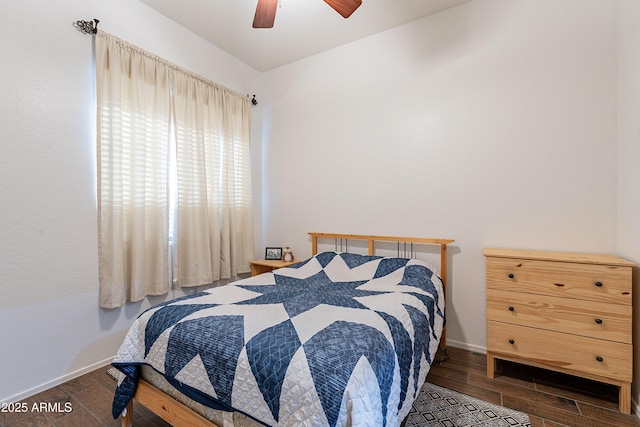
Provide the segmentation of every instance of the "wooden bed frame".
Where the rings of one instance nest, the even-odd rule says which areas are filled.
[[[139,379],[134,397],[128,404],[121,417],[121,427],[132,427],[134,418],[133,401],[135,400],[173,426],[214,427],[220,427],[215,424],[144,380]],[[406,237],[324,233],[309,232],[312,242],[312,255],[316,255],[318,251],[318,239],[333,239],[347,244],[348,240],[367,241],[368,255],[375,255],[375,242],[396,242],[398,246],[398,253],[404,252],[400,248],[400,244],[415,244],[440,245],[440,272],[445,296],[446,294],[447,268],[447,245],[455,241],[450,239],[420,238]],[[443,329],[439,346],[441,350],[446,350],[446,329]]]

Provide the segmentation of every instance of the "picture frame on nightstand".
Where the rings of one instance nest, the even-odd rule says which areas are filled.
[[[265,259],[268,260],[281,260],[282,258],[282,254],[283,248],[281,247],[266,247],[265,252]]]

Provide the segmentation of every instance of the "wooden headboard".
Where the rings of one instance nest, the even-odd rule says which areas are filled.
[[[440,275],[446,297],[447,279],[447,245],[455,241],[451,239],[423,238],[410,237],[388,236],[365,235],[347,234],[326,233],[308,232],[312,240],[312,256],[318,254],[318,239],[322,238],[325,239],[344,240],[345,242],[349,240],[366,241],[368,245],[368,255],[375,255],[375,242],[395,242],[399,244],[415,244],[440,245]],[[440,345],[440,349],[446,349],[446,329],[443,329]]]

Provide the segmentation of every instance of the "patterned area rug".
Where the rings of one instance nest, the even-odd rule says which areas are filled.
[[[429,383],[425,383],[408,416],[406,427],[503,427],[530,427],[530,420],[527,414],[503,407],[444,388]]]

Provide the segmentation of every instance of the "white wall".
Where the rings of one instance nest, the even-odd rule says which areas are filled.
[[[95,187],[95,120],[91,37],[78,32],[71,23],[78,20],[101,19],[100,28],[182,66],[241,93],[261,94],[261,75],[257,72],[135,0],[70,0],[51,2],[24,0],[0,3],[0,49],[2,56],[0,70],[0,134],[2,150],[0,157],[0,311],[0,401],[22,397],[109,360],[115,353],[130,323],[149,303],[134,304],[115,310],[103,310],[98,307],[97,242]],[[261,203],[260,165],[261,111],[259,107],[253,110],[253,149],[257,206]],[[257,209],[257,246],[261,247],[261,212]]]
[[[309,255],[308,231],[454,238],[450,266],[451,287],[448,297],[448,343],[480,351],[485,349],[485,317],[484,246],[616,253],[617,158],[616,153],[616,8],[614,2],[599,0],[476,0],[449,10],[266,73],[265,80],[271,103],[263,151],[263,181],[265,245],[288,244],[299,255]]]
[[[636,0],[618,0],[618,251],[620,255],[635,262],[640,265],[640,102],[640,28],[640,3]],[[634,272],[634,324],[638,325],[640,313],[640,271],[637,267]],[[640,356],[636,356],[634,365],[635,378],[633,390],[633,399],[637,406],[640,398]],[[640,342],[640,327],[635,327],[634,340],[637,349]],[[636,406],[636,415],[640,412]],[[636,350],[636,355],[640,353]]]

